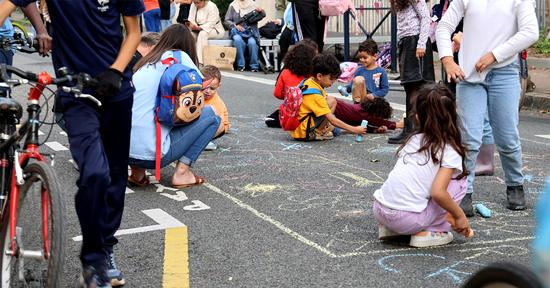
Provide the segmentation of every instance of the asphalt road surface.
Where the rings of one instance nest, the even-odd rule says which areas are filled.
[[[217,141],[219,148],[215,151],[203,153],[193,168],[196,173],[205,177],[208,183],[200,187],[178,190],[170,188],[171,167],[162,169],[162,180],[147,187],[127,189],[126,204],[118,244],[115,251],[119,266],[125,274],[128,287],[162,287],[197,287],[457,287],[483,266],[496,261],[510,261],[527,265],[531,264],[530,244],[533,238],[534,214],[533,208],[548,175],[550,156],[550,118],[546,115],[525,111],[520,115],[520,132],[522,137],[526,194],[529,209],[518,213],[504,209],[506,198],[502,169],[497,155],[496,174],[492,177],[479,177],[476,181],[474,202],[484,204],[492,210],[494,217],[487,219],[476,216],[470,220],[476,235],[471,241],[457,235],[453,243],[444,247],[419,249],[407,247],[406,242],[382,243],[377,240],[377,224],[371,212],[374,191],[381,186],[395,162],[394,156],[397,146],[386,144],[387,134],[368,134],[360,144],[354,141],[355,135],[343,135],[331,141],[308,143],[292,141],[283,131],[266,127],[262,119],[280,104],[272,95],[275,74],[224,72],[220,93],[230,112],[231,132]],[[60,180],[66,204],[66,261],[64,271],[64,286],[75,287],[80,271],[78,256],[80,230],[74,207],[75,184],[78,174],[71,163],[67,138],[56,125],[42,151],[56,154],[55,169]],[[18,67],[31,71],[52,70],[49,59],[19,54],[14,59]],[[404,92],[394,91],[387,97],[394,105],[396,118],[403,113]],[[24,90],[18,87],[14,94],[23,100]],[[50,128],[44,125],[41,130],[46,137]]]

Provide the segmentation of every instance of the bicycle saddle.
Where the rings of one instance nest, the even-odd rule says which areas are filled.
[[[21,105],[15,100],[11,98],[0,97],[0,116],[3,117],[8,115],[12,115],[19,119],[22,117],[23,113],[23,109]]]

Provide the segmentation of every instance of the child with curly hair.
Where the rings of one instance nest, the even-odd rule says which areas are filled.
[[[311,40],[306,39],[301,41],[289,50],[283,61],[284,65],[284,69],[280,73],[277,79],[274,91],[274,96],[278,99],[283,100],[288,88],[298,86],[300,82],[306,78],[311,76],[312,72],[312,59],[317,53],[317,44]],[[277,128],[281,128],[279,121],[279,111],[278,109],[266,117],[265,122],[268,127]]]
[[[342,100],[336,100],[337,104],[334,114],[337,118],[350,125],[355,126],[360,125],[363,120],[367,120],[369,125],[367,131],[368,132],[384,133],[388,130],[393,130],[403,128],[403,120],[396,122],[388,120],[387,119],[391,118],[393,110],[389,103],[383,98],[375,97],[372,100],[359,103],[350,104]]]

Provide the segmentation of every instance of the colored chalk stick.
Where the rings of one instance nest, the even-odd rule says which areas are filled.
[[[479,204],[475,204],[474,207],[475,211],[483,217],[486,218],[490,218],[491,216],[491,210],[486,207],[485,205],[478,203]]]

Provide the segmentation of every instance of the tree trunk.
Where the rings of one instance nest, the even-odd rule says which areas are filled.
[[[550,39],[550,0],[547,0],[546,3],[546,38],[549,39]]]

